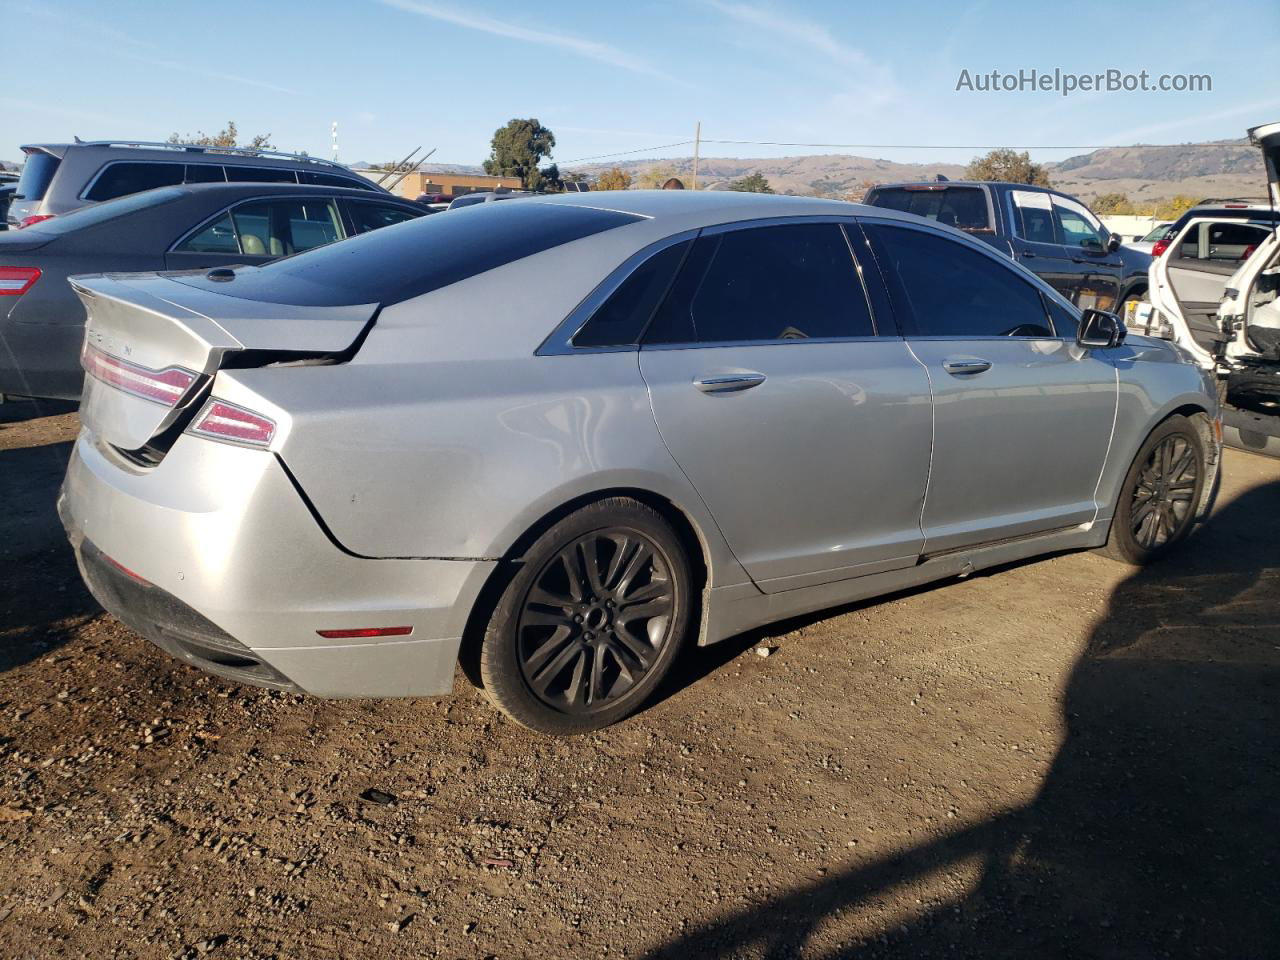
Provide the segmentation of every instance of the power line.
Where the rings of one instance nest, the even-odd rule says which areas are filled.
[[[575,159],[562,162],[567,165],[617,157],[688,145],[694,142],[693,140],[684,140],[672,143],[639,149]]]

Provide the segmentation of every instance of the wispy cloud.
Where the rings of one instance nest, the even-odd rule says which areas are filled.
[[[190,62],[169,60],[136,54],[128,51],[107,49],[107,53],[120,58],[130,60],[163,70],[170,70],[221,81],[230,82],[284,94],[292,94],[297,92],[289,88],[254,78],[228,72],[209,69]]]
[[[1103,139],[1102,143],[1112,143],[1118,145],[1129,145],[1140,142],[1155,135],[1171,133],[1175,131],[1198,127],[1226,117],[1247,116],[1251,124],[1265,121],[1264,111],[1280,107],[1280,98],[1272,98],[1194,115],[1184,116],[1171,120],[1128,129]],[[1234,135],[1243,137],[1246,124],[1242,124],[1240,130]]]
[[[843,90],[831,96],[829,105],[844,112],[864,112],[881,106],[899,97],[900,91],[889,67],[869,56],[862,50],[841,40],[824,24],[772,5],[714,0],[705,0],[708,6],[738,24],[751,30],[753,35],[766,38],[772,50],[788,47],[806,56],[809,66],[823,67],[838,74]]]
[[[69,120],[95,123],[110,124],[119,122],[119,118],[113,115],[67,107],[59,104],[6,97],[0,97],[0,110],[31,114],[42,119],[52,116]]]
[[[495,18],[471,9],[463,10],[435,3],[416,2],[412,0],[379,0],[385,5],[464,28],[507,38],[560,49],[593,60],[639,74],[668,79],[667,75],[643,58],[630,54],[611,45],[563,33],[528,27]]]

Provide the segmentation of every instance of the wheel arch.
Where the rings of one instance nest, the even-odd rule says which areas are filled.
[[[700,646],[707,642],[707,617],[712,567],[712,548],[702,528],[686,509],[668,497],[640,487],[621,485],[601,488],[566,499],[541,515],[514,539],[482,586],[468,616],[463,632],[459,661],[469,681],[479,689],[483,686],[479,669],[479,652],[488,620],[501,594],[524,561],[524,554],[539,537],[563,518],[590,504],[612,498],[629,498],[644,504],[657,512],[671,524],[689,558],[693,582],[692,595],[696,605],[692,621],[698,624],[696,644]]]

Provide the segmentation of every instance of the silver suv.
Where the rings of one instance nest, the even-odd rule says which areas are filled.
[[[26,226],[94,203],[159,187],[188,183],[243,182],[296,183],[364,189],[385,194],[385,190],[338,163],[324,159],[269,150],[166,143],[97,141],[66,144],[34,144],[21,147],[27,157],[6,218],[11,229]]]

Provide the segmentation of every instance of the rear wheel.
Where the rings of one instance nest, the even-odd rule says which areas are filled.
[[[525,561],[499,597],[480,647],[480,669],[485,693],[506,715],[529,728],[552,735],[587,732],[614,723],[638,709],[669,671],[689,631],[692,583],[688,558],[674,530],[657,511],[632,499],[613,498],[583,507],[550,527],[526,552]]]
[[[1202,498],[1206,469],[1203,441],[1194,425],[1185,417],[1173,416],[1157,427],[1144,443],[1128,472],[1122,486],[1105,551],[1112,558],[1134,565],[1142,565],[1157,559],[1188,534],[1195,521],[1197,506]]]

